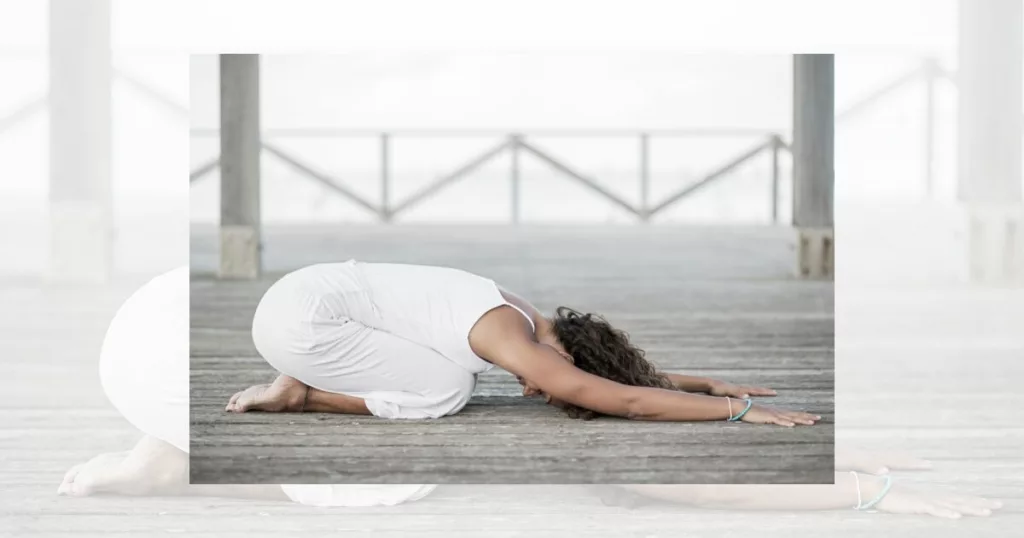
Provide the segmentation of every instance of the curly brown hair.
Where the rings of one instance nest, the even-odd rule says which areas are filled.
[[[584,314],[564,306],[558,308],[552,321],[554,334],[569,355],[573,357],[575,366],[587,372],[622,384],[676,390],[671,381],[646,359],[644,351],[630,343],[628,334],[614,327],[602,317],[590,313]],[[600,413],[567,403],[565,408],[569,417],[589,421]]]

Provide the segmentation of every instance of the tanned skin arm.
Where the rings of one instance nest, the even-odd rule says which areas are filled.
[[[566,361],[551,347],[534,341],[528,327],[512,308],[498,308],[486,314],[473,330],[471,345],[476,353],[513,374],[532,381],[544,392],[556,398],[603,414],[641,420],[666,421],[693,421],[724,420],[730,417],[727,398],[692,394],[671,390],[623,385],[582,371]],[[816,417],[805,413],[769,412],[766,421],[787,425],[813,423]],[[739,402],[733,402],[733,413],[738,411]]]
[[[551,323],[540,311],[529,302],[523,298],[505,289],[499,287],[499,291],[506,301],[518,307],[527,313],[531,318],[536,328],[536,333],[542,333],[546,332],[550,329]]]
[[[670,374],[666,373],[665,376],[680,390],[688,392],[701,393],[710,393],[712,385],[719,381],[709,378],[683,375],[679,374]]]
[[[775,396],[775,391],[766,388],[738,385],[710,378],[666,373],[666,377],[680,390],[693,393],[703,393],[721,396],[743,397],[756,396]],[[505,300],[525,311],[532,319],[537,329],[535,333],[539,335],[545,335],[551,332],[551,321],[527,300],[508,290],[498,287]]]

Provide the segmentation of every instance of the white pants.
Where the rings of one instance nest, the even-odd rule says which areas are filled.
[[[318,281],[318,267],[287,275],[272,286],[263,297],[254,316],[252,334],[257,350],[273,368],[310,386],[324,391],[363,398],[372,415],[394,419],[415,419],[436,418],[456,413],[467,404],[475,387],[476,376],[433,349],[371,326],[379,316],[366,290],[362,288],[356,274],[336,276],[344,267],[335,267],[329,288]],[[331,296],[331,304],[326,307],[321,299],[327,288]]]
[[[189,272],[186,266],[156,277],[132,295],[117,312],[107,331],[100,357],[100,375],[103,388],[112,405],[134,426],[145,434],[166,442],[187,453],[189,449]],[[437,487],[433,485],[282,485],[283,490],[293,501],[314,506],[360,506],[393,505],[421,498]]]

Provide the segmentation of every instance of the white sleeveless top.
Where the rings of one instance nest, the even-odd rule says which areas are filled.
[[[333,316],[345,316],[371,327],[387,332],[433,349],[473,374],[489,371],[494,365],[475,354],[469,345],[469,333],[478,320],[488,311],[503,305],[511,306],[521,313],[534,328],[532,319],[522,310],[506,301],[493,280],[454,268],[404,264],[349,262],[312,265],[284,277],[301,281],[303,290],[318,295],[320,307]]]

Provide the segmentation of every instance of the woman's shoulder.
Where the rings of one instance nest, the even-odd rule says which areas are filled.
[[[470,346],[476,354],[489,360],[495,355],[516,345],[536,343],[535,335],[531,323],[511,305],[503,304],[490,309],[479,318],[470,331],[469,336]]]

